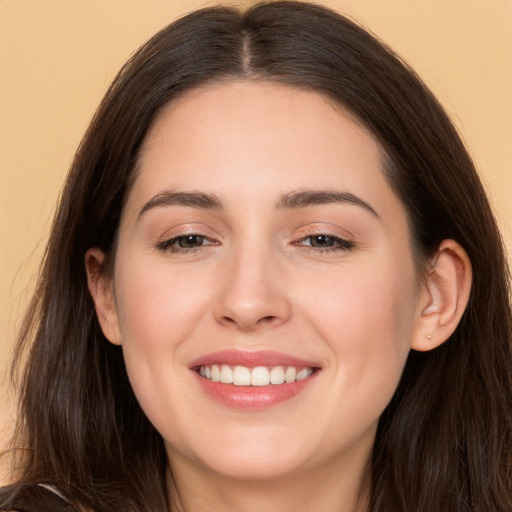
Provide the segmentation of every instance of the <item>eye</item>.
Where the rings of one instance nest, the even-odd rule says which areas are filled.
[[[199,235],[194,234],[192,235],[187,235],[178,237],[173,240],[174,244],[181,248],[186,248],[188,249],[198,247],[205,244],[206,237]]]
[[[307,248],[311,250],[315,250],[321,252],[344,250],[352,249],[355,245],[354,242],[336,236],[325,234],[308,235],[293,245],[299,245]]]
[[[197,234],[186,234],[162,242],[158,244],[158,249],[167,252],[175,253],[178,252],[188,252],[196,250],[203,246],[211,245],[215,243],[203,235]]]

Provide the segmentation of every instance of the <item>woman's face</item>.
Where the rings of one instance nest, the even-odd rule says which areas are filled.
[[[351,116],[317,93],[266,83],[234,82],[198,88],[167,107],[152,126],[143,145],[136,178],[122,215],[113,281],[114,310],[108,319],[110,341],[121,343],[131,384],[144,411],[165,440],[172,467],[207,470],[218,475],[253,478],[300,474],[313,470],[330,477],[361,468],[370,453],[378,420],[397,386],[418,323],[420,288],[413,261],[406,214],[383,174],[380,148],[372,136]]]

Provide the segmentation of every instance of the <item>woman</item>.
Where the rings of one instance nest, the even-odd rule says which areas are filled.
[[[17,442],[20,469],[17,482],[2,492],[3,509],[43,510],[42,499],[51,501],[48,510],[177,510],[468,511],[511,511],[511,435],[512,431],[511,324],[507,267],[500,236],[472,162],[442,108],[417,77],[392,52],[351,21],[318,6],[292,2],[259,3],[246,12],[222,7],[197,11],[162,30],[129,60],[107,93],[76,155],[55,219],[38,289],[20,336],[18,363],[30,339],[33,343],[23,379],[21,413]]]

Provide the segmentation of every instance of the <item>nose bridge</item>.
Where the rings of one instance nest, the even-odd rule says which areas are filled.
[[[291,309],[284,287],[280,286],[280,266],[276,252],[268,241],[264,242],[257,236],[248,236],[234,244],[226,261],[226,270],[223,277],[224,281],[215,308],[216,319],[223,324],[238,328],[245,331],[255,330],[264,326],[277,326],[289,320]]]

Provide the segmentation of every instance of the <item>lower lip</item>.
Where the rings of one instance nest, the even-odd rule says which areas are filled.
[[[310,376],[303,380],[291,383],[285,383],[276,385],[260,386],[239,386],[212,381],[199,375],[195,372],[202,388],[210,398],[232,409],[255,410],[259,410],[268,408],[290,399],[296,396],[308,387],[316,378],[319,372],[315,372]]]

